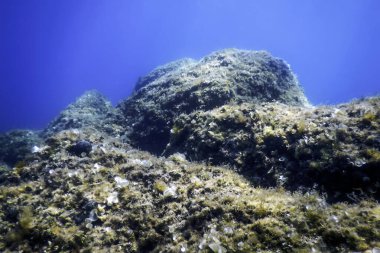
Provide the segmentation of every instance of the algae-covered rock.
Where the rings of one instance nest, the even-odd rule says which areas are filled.
[[[165,153],[183,152],[189,159],[208,162],[215,165],[228,164],[249,177],[255,182],[265,186],[281,186],[294,190],[304,187],[310,188],[317,186],[327,192],[331,198],[353,198],[363,194],[367,194],[380,199],[380,160],[378,156],[380,145],[380,97],[374,97],[336,106],[303,107],[274,103],[230,105],[223,106],[209,111],[199,111],[186,115],[182,115],[175,120],[171,133],[171,139]]]
[[[380,165],[380,97],[375,97],[358,100],[342,105],[313,107],[309,105],[288,65],[264,52],[243,51],[230,49],[214,53],[198,61],[187,59],[174,62],[158,68],[139,81],[134,95],[115,108],[101,95],[95,92],[86,93],[66,109],[41,134],[29,131],[14,131],[0,136],[0,252],[270,252],[377,252],[380,247],[379,169]],[[165,155],[158,157],[146,151],[151,151]]]
[[[64,130],[50,137],[52,145],[48,145],[23,167],[17,170],[19,181],[3,180],[0,186],[0,251],[47,252],[234,252],[344,252],[369,250],[380,246],[380,211],[378,203],[368,200],[353,204],[342,203],[328,204],[323,196],[314,191],[287,193],[283,188],[265,189],[256,187],[247,179],[229,168],[217,167],[187,161],[182,154],[176,153],[167,158],[159,157],[134,149],[114,138],[89,129],[82,131]],[[79,157],[66,151],[68,146],[76,145],[78,139],[90,139],[94,148],[87,157]],[[8,171],[3,179],[11,178],[15,171]]]
[[[177,72],[179,72],[185,68],[189,68],[190,66],[194,65],[198,62],[190,58],[184,58],[158,67],[145,76],[140,78],[137,83],[135,87],[135,91],[137,91],[145,86],[158,79],[163,77],[167,78],[168,75],[172,75],[176,73]]]
[[[92,144],[88,141],[84,140],[80,140],[73,145],[69,147],[68,151],[75,155],[80,156],[83,154],[89,155],[88,154],[91,152],[92,148]]]
[[[60,114],[56,119],[51,122],[47,128],[43,131],[42,136],[46,138],[47,137],[62,130],[86,128],[92,128],[100,130],[106,133],[117,135],[119,130],[117,123],[119,115],[117,110],[112,105],[105,97],[96,91],[88,91],[71,104],[63,111]]]
[[[14,130],[0,135],[0,164],[4,163],[8,166],[15,166],[19,162],[21,163],[28,155],[32,154],[34,147],[38,147],[42,141],[39,136],[39,132],[30,130]]]
[[[227,49],[210,54],[199,61],[185,60],[169,64],[155,70],[138,83],[137,92],[130,98],[121,103],[119,107],[126,118],[126,125],[131,128],[126,132],[133,144],[143,149],[159,154],[163,151],[169,140],[170,129],[176,117],[183,113],[187,114],[197,110],[209,110],[233,102],[239,103],[244,102],[249,102],[253,103],[262,102],[278,101],[286,104],[304,106],[309,104],[295,76],[287,63],[263,51],[248,51],[233,49]]]

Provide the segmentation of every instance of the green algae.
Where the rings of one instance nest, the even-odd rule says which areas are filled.
[[[237,170],[242,172],[255,183],[264,186],[282,186],[290,190],[315,187],[327,194],[330,200],[351,200],[350,195],[360,193],[364,196],[371,196],[378,199],[380,192],[379,183],[380,175],[377,169],[378,165],[378,135],[379,123],[374,116],[368,117],[371,121],[371,127],[363,127],[360,123],[363,117],[363,111],[367,111],[377,115],[380,102],[378,96],[337,106],[303,107],[290,106],[278,103],[251,104],[247,103],[225,105],[209,111],[197,111],[188,115],[180,115],[173,124],[185,129],[179,136],[173,134],[164,154],[170,154],[174,152],[183,152],[190,160],[201,161],[215,165],[228,165]],[[240,124],[236,119],[236,115],[243,115],[244,123]]]
[[[169,97],[174,99],[160,109],[161,104],[146,103],[141,96],[150,90],[146,88],[122,106],[121,110],[141,121],[124,128],[117,124],[126,118],[115,118],[119,112],[97,94],[89,93],[67,109],[43,133],[45,141],[37,152],[24,154],[13,161],[23,161],[12,169],[6,167],[0,174],[0,252],[249,252],[369,252],[380,246],[379,173],[378,119],[379,97],[368,98],[337,106],[307,107],[306,97],[299,102],[290,89],[279,99],[287,104],[272,102],[268,92],[253,94],[245,77],[218,82],[209,79],[202,72],[193,91],[183,93],[192,83],[175,81],[162,84],[183,90]],[[169,157],[158,157],[133,148],[123,141],[132,142],[148,136],[157,136],[142,143],[154,150],[166,148],[164,154]],[[72,156],[67,150],[80,140],[87,140],[93,144],[93,150],[85,157]],[[226,68],[232,62],[222,57],[217,59]],[[136,117],[135,110],[143,109],[145,118]],[[84,121],[75,120],[82,114]],[[221,83],[223,88],[215,89]]]
[[[33,212],[29,205],[21,209],[18,218],[19,230],[6,215],[0,215],[0,222],[3,228],[13,228],[7,236],[0,236],[3,249],[11,245],[19,249],[31,249],[37,247],[50,251],[70,252],[74,250],[91,251],[98,251],[106,247],[115,252],[130,252],[153,251],[177,252],[183,248],[190,252],[205,252],[220,250],[230,252],[260,252],[280,250],[286,252],[305,252],[312,250],[338,252],[350,250],[365,250],[379,246],[380,217],[378,203],[369,201],[352,204],[339,203],[331,205],[326,202],[324,197],[315,192],[302,193],[298,192],[291,193],[282,188],[270,189],[255,187],[244,177],[229,169],[188,162],[181,154],[175,154],[167,159],[155,157],[141,151],[117,149],[110,143],[101,149],[95,149],[92,157],[85,159],[67,155],[65,149],[59,149],[49,158],[48,163],[53,167],[65,157],[67,169],[58,167],[46,175],[43,169],[47,161],[27,165],[29,171],[35,173],[37,177],[28,178],[29,174],[21,173],[21,178],[27,184],[17,186],[9,182],[7,188],[3,187],[1,191],[4,200],[0,206],[2,213],[6,212],[8,204],[17,199],[23,203],[29,203],[43,211]],[[160,195],[173,185],[178,187],[176,198],[166,198]],[[113,178],[117,176],[125,178],[131,183],[126,187],[118,188]],[[119,203],[107,204],[107,198],[111,192],[118,192]],[[24,230],[45,239],[34,243],[30,236],[25,236]],[[112,167],[100,165],[105,163],[104,156]],[[87,221],[93,209],[96,216]],[[152,165],[144,163],[148,158]],[[49,239],[50,245],[43,242]]]
[[[33,214],[32,207],[28,206],[22,209],[21,212],[19,216],[19,224],[22,230],[26,230],[25,231],[33,229],[35,225],[35,219]]]

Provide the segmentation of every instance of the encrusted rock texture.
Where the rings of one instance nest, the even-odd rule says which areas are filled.
[[[200,60],[184,59],[159,67],[138,81],[133,95],[115,107],[102,95],[94,91],[87,92],[67,108],[43,131],[18,130],[0,135],[0,252],[289,252],[378,252],[380,248],[380,171],[380,97],[365,98],[335,106],[311,106],[288,64],[266,52],[225,49],[211,54]]]
[[[42,141],[39,136],[38,132],[30,130],[14,130],[4,134],[0,134],[0,166],[3,165],[4,167],[15,166],[18,162],[22,163],[25,157],[32,153],[33,147],[42,143]]]
[[[282,186],[290,190],[296,190],[302,188],[309,189],[314,186],[328,193],[331,199],[350,199],[362,194],[372,196],[380,200],[380,151],[379,119],[380,111],[380,97],[374,97],[336,106],[303,107],[274,103],[227,105],[208,111],[197,111],[187,115],[183,114],[176,119],[171,130],[171,139],[165,153],[183,152],[190,160],[202,161],[215,165],[227,164],[249,177],[256,183],[263,186]]]
[[[108,134],[117,135],[120,130],[116,123],[119,117],[119,113],[105,97],[96,91],[88,91],[80,97],[73,103],[68,106],[65,110],[61,112],[59,116],[51,122],[47,128],[40,134],[45,138],[66,129],[93,128]]]
[[[131,130],[127,132],[130,142],[142,149],[147,150],[156,154],[161,154],[169,140],[169,132],[175,118],[182,113],[188,114],[197,110],[206,111],[226,104],[246,102],[255,103],[276,101],[291,105],[307,106],[308,102],[295,76],[287,63],[280,59],[272,57],[269,53],[262,51],[248,51],[232,49],[228,49],[210,54],[199,61],[189,60],[178,61],[158,68],[137,84],[138,89],[132,97],[123,102],[118,106],[126,118],[126,126],[133,126]]]

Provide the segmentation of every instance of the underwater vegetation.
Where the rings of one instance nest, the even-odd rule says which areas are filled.
[[[127,128],[132,126],[132,130],[126,133],[131,143],[145,150],[158,154],[162,153],[169,141],[170,135],[170,130],[174,120],[181,114],[188,114],[196,110],[207,111],[229,103],[239,103],[244,102],[255,103],[275,101],[293,105],[305,106],[309,104],[295,76],[287,63],[280,59],[272,57],[269,53],[262,51],[249,51],[233,49],[228,49],[212,53],[199,61],[184,60],[175,62],[155,69],[146,78],[142,78],[137,85],[138,89],[132,97],[120,103],[118,107],[126,119],[122,124]]]
[[[216,165],[228,164],[247,176],[255,183],[266,186],[281,186],[291,190],[318,188],[329,194],[328,199],[351,200],[362,195],[380,199],[380,184],[379,136],[380,121],[377,115],[367,122],[367,111],[376,111],[379,115],[380,98],[375,97],[337,106],[311,107],[302,108],[283,104],[271,103],[251,104],[246,103],[226,105],[209,111],[197,111],[188,115],[182,115],[175,120],[170,141],[164,153],[182,152],[191,160],[203,161]]]
[[[227,49],[212,54],[198,61],[190,59],[180,60],[158,68],[139,80],[134,94],[114,108],[103,96],[94,91],[87,92],[65,110],[42,132],[13,131],[0,136],[0,252],[296,252],[380,252],[380,150],[380,97],[366,98],[335,106],[310,106],[294,74],[284,61],[273,57],[269,53]]]

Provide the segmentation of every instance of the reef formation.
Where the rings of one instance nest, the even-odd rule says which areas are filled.
[[[219,252],[380,252],[380,242],[380,97],[370,97],[335,106],[312,106],[308,101],[297,79],[286,62],[263,52],[226,49],[211,54],[198,61],[191,59],[179,60],[157,68],[137,82],[134,94],[115,107],[103,96],[94,91],[87,92],[65,110],[42,131],[18,130],[0,135],[0,251],[13,252]]]

